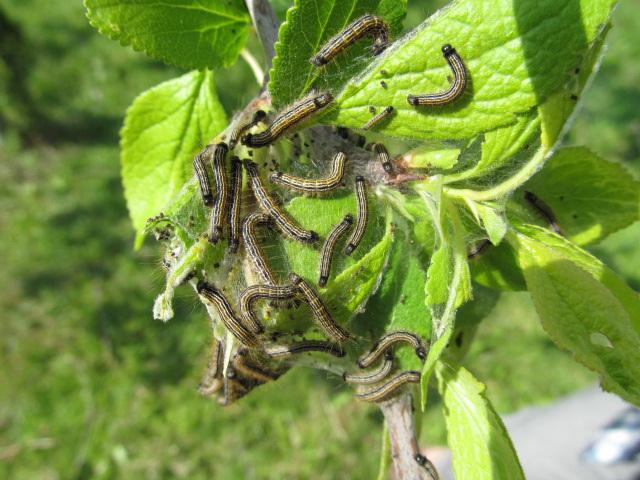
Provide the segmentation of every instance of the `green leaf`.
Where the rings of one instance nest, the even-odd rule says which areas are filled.
[[[443,223],[441,229],[440,245],[433,255],[428,271],[428,278],[425,285],[426,301],[431,310],[434,324],[436,338],[448,327],[447,323],[454,315],[457,308],[471,297],[470,277],[466,257],[466,247],[464,243],[464,230],[461,224],[458,212],[453,204],[445,203],[443,210]]]
[[[391,189],[380,185],[377,190],[380,199],[391,206],[396,212],[410,224],[410,229],[412,229],[410,241],[414,241],[421,251],[421,259],[425,259],[431,256],[435,247],[436,239],[436,234],[432,219],[427,211],[423,200],[418,196],[402,193],[395,189]]]
[[[503,213],[493,205],[478,203],[468,200],[467,204],[474,215],[478,224],[485,230],[492,244],[497,245],[501,242],[507,230],[507,223]]]
[[[520,116],[515,124],[485,133],[479,161],[474,153],[473,143],[463,153],[459,161],[460,166],[473,165],[472,167],[445,176],[444,183],[449,184],[465,180],[464,186],[471,188],[466,190],[447,188],[449,194],[457,197],[478,200],[495,200],[509,193],[529,179],[543,165],[556,143],[570,124],[576,101],[597,68],[602,45],[609,28],[604,28],[585,56],[584,61],[573,69],[569,78],[537,111],[534,109],[524,115]],[[537,152],[532,153],[535,147]],[[541,129],[540,139],[538,133]]]
[[[541,103],[563,84],[566,72],[575,68],[608,19],[614,0],[584,0],[572,2],[549,0],[515,2],[508,0],[485,2],[478,0],[459,0],[437,13],[378,57],[363,74],[353,79],[337,97],[338,110],[326,114],[324,121],[358,129],[370,118],[369,107],[382,108],[392,105],[395,109],[395,116],[379,128],[380,132],[400,137],[449,139],[470,138],[480,133],[515,123],[518,115]],[[440,50],[444,43],[450,43],[456,48],[465,62],[471,82],[463,98],[448,106],[437,108],[415,108],[406,101],[406,95],[446,90],[449,85],[447,78],[451,72]],[[387,83],[386,89],[379,84],[382,79]]]
[[[427,304],[432,306],[445,304],[450,295],[449,291],[452,273],[451,263],[453,255],[451,245],[444,244],[435,251],[432,257],[428,272],[429,274],[425,289]]]
[[[85,5],[90,23],[104,35],[125,45],[130,45],[137,51],[142,51],[151,57],[188,69],[214,68],[232,65],[246,42],[251,21],[243,1],[239,0],[224,1],[220,0],[177,0],[162,2],[155,0],[85,0]]]
[[[561,237],[534,226],[520,226],[519,230],[524,233],[512,234],[510,242],[518,246],[518,257],[530,292],[543,326],[555,343],[572,352],[576,360],[601,375],[604,387],[636,405],[640,403],[640,298],[596,259]]]
[[[640,332],[640,299],[636,291],[632,289],[617,275],[597,258],[565,238],[539,226],[516,224],[518,231],[537,241],[544,243],[546,247],[552,249],[560,255],[569,259],[581,268],[588,272],[595,278],[607,287],[627,312],[636,330]]]
[[[367,303],[365,311],[356,317],[353,322],[356,334],[375,339],[383,335],[385,331],[402,330],[408,330],[428,339],[431,337],[431,318],[429,310],[425,303],[423,293],[415,286],[424,284],[426,280],[426,273],[418,258],[419,252],[409,246],[404,228],[397,228],[394,241],[391,249],[390,258],[379,288]],[[408,347],[401,347],[396,350],[396,357],[401,370],[418,370],[422,367],[420,361],[416,356],[414,350]]]
[[[448,148],[442,145],[436,147],[428,146],[421,146],[408,152],[403,155],[403,161],[407,168],[433,169],[432,168],[447,170],[452,168],[456,165],[459,156],[461,152],[461,148]]]
[[[551,153],[541,145],[533,153],[529,155],[518,155],[520,161],[513,165],[509,165],[510,171],[505,175],[484,177],[479,189],[471,188],[459,189],[457,188],[445,187],[445,191],[448,196],[452,198],[477,201],[499,201],[503,199],[521,186],[540,170]]]
[[[226,125],[226,117],[215,91],[213,73],[208,71],[193,72],[163,83],[139,95],[127,112],[121,135],[121,150],[122,176],[129,213],[138,236],[137,245],[142,239],[146,220],[166,207],[193,175],[192,162],[194,155]]]
[[[542,143],[547,148],[552,148],[570,126],[572,117],[581,94],[598,71],[604,52],[603,48],[606,36],[612,26],[608,23],[593,44],[584,58],[581,65],[573,71],[568,82],[539,107],[539,113],[542,120]]]
[[[567,147],[556,152],[541,171],[522,188],[534,193],[551,207],[563,232],[570,240],[579,245],[586,245],[600,241],[612,233],[631,224],[640,218],[640,183],[620,164],[606,161],[584,147]],[[545,226],[545,219],[533,212],[530,218]]]
[[[327,297],[332,300],[338,305],[335,309],[336,315],[349,318],[362,308],[378,287],[388,260],[389,253],[394,240],[394,233],[389,223],[383,239],[364,256],[354,264],[340,273],[331,284],[327,285]]]
[[[422,372],[421,383],[421,397],[423,410],[426,405],[426,397],[429,380],[437,361],[447,346],[453,332],[456,312],[457,308],[471,298],[471,286],[465,242],[465,231],[460,220],[456,206],[443,197],[438,205],[437,195],[433,196],[422,190],[421,195],[429,211],[433,212],[433,220],[441,224],[436,229],[439,236],[439,245],[431,259],[431,263],[427,272],[427,281],[425,285],[426,302],[431,312],[433,328],[431,346]]]
[[[296,0],[293,7],[287,12],[286,21],[281,25],[270,77],[269,89],[275,106],[280,107],[295,100],[313,87],[334,91],[371,61],[370,44],[369,40],[364,40],[339,56],[321,69],[315,67],[308,61],[322,46],[331,37],[339,32],[352,21],[367,13],[380,15],[388,22],[393,32],[398,32],[406,11],[406,0]]]
[[[502,242],[501,244],[495,247],[491,246],[483,253],[473,258],[469,262],[473,281],[487,287],[502,291],[521,291],[526,290],[526,284],[520,268],[516,259],[516,254],[512,246],[506,242]]]
[[[448,444],[453,456],[452,461],[456,478],[480,480],[516,480],[525,478],[515,450],[504,425],[486,395],[486,386],[478,381],[472,374],[462,367],[440,362],[437,369],[438,387],[442,397],[448,434]]]
[[[448,348],[447,352],[448,358],[455,358],[459,363],[464,358],[472,344],[477,330],[481,322],[493,309],[501,295],[498,291],[475,284],[473,286],[473,299],[461,306],[456,315],[456,326],[453,334],[451,343]]]
[[[519,115],[515,123],[506,127],[499,128],[486,133],[482,144],[481,157],[477,164],[472,168],[445,177],[445,182],[450,183],[462,180],[480,177],[502,166],[532,141],[540,126],[540,119],[535,110],[527,114]]]
[[[355,192],[344,190],[332,196],[316,197],[309,197],[299,196],[292,199],[285,207],[290,216],[304,228],[318,233],[321,239],[318,245],[303,244],[292,239],[284,238],[282,243],[289,267],[303,277],[317,282],[318,268],[320,260],[320,250],[319,246],[335,225],[341,221],[346,214],[350,213],[356,218],[357,208]],[[364,238],[351,256],[342,255],[343,242],[338,244],[334,261],[332,265],[332,274],[327,286],[331,285],[339,272],[354,265],[357,260],[378,244],[385,234],[387,222],[385,218],[373,196],[369,196],[369,209],[370,217]],[[343,241],[349,236],[345,234]]]

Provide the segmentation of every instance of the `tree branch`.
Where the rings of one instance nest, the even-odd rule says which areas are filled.
[[[245,0],[246,5],[252,19],[253,24],[264,49],[266,60],[266,73],[270,70],[272,64],[272,60],[275,55],[275,50],[274,46],[278,36],[279,22],[268,0]]]
[[[393,462],[394,478],[398,480],[439,480],[439,476],[430,461],[421,455],[416,437],[411,396],[408,392],[379,405],[383,413],[388,429],[391,448],[391,457]]]

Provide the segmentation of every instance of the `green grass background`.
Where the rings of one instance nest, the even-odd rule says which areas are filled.
[[[376,476],[382,417],[375,408],[355,403],[340,383],[312,370],[298,369],[226,410],[198,396],[195,389],[204,365],[209,333],[203,311],[185,288],[178,300],[175,319],[166,325],[151,319],[151,304],[161,285],[158,247],[149,241],[139,253],[132,252],[133,233],[128,220],[119,177],[118,132],[126,106],[143,90],[179,73],[102,37],[88,26],[79,0],[0,0],[0,479],[159,478],[259,478],[370,479]],[[505,413],[526,405],[547,402],[594,381],[594,377],[553,346],[541,330],[527,294],[506,294],[481,326],[466,363],[489,386],[489,394],[499,411]],[[640,90],[640,1],[624,0],[616,14],[608,55],[567,141],[587,144],[608,159],[626,162],[636,173],[640,173]],[[640,288],[639,226],[617,233],[595,249],[635,287]],[[256,88],[247,65],[242,63],[218,75],[221,99],[229,114],[242,105]],[[422,442],[443,443],[445,436],[436,396],[424,422]],[[406,25],[412,27],[443,2],[412,1]]]

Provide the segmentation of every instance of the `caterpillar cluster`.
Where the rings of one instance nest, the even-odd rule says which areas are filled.
[[[346,355],[342,344],[355,337],[334,319],[329,308],[313,284],[294,272],[289,272],[285,283],[280,283],[271,268],[269,259],[258,240],[257,228],[274,229],[288,238],[321,249],[317,285],[323,288],[330,279],[333,260],[339,253],[338,245],[343,244],[342,255],[350,255],[357,249],[365,235],[369,218],[367,182],[363,175],[356,175],[352,185],[356,195],[357,212],[345,212],[342,220],[333,227],[321,245],[318,233],[299,224],[280,206],[260,172],[259,166],[250,159],[233,155],[238,145],[252,157],[252,149],[268,147],[321,111],[331,108],[334,98],[331,92],[315,92],[275,114],[269,123],[266,112],[257,109],[250,121],[233,128],[228,141],[208,145],[193,161],[203,204],[211,210],[207,239],[213,245],[227,239],[230,254],[243,251],[259,282],[240,292],[239,308],[235,308],[219,287],[203,278],[194,283],[202,302],[215,311],[226,329],[241,346],[227,353],[228,363],[223,367],[225,346],[219,339],[214,341],[208,368],[199,390],[206,395],[217,395],[222,406],[232,403],[257,386],[276,379],[287,371],[289,358],[308,352],[319,352],[338,357]],[[396,371],[392,349],[398,343],[411,344],[421,362],[425,360],[427,349],[421,338],[411,332],[396,331],[379,338],[372,350],[358,359],[359,373],[343,373],[344,381],[357,387],[356,397],[367,402],[384,401],[398,394],[406,384],[420,382],[420,373],[416,371]],[[262,319],[255,312],[255,302],[267,300],[274,306],[307,304],[319,329],[327,340],[306,340],[284,344],[267,335]],[[362,38],[371,37],[373,54],[378,55],[389,46],[389,27],[381,17],[365,14],[329,40],[309,61],[319,69]],[[345,173],[349,168],[347,153],[334,152],[329,174],[319,178],[305,178],[279,171],[268,176],[270,183],[295,193],[328,195],[345,185]],[[450,89],[442,93],[407,96],[408,103],[416,107],[445,105],[459,98],[467,86],[466,70],[460,57],[449,44],[441,49],[454,75]],[[383,143],[376,143],[370,146],[386,175],[394,175],[393,161]],[[388,106],[378,113],[371,107],[373,117],[362,126],[362,130],[371,130],[388,121],[394,115],[394,107]],[[258,209],[244,213],[249,207],[243,204],[243,173]],[[339,133],[345,138],[350,133],[343,128]],[[266,127],[254,134],[260,124]],[[366,370],[378,362],[380,366]]]

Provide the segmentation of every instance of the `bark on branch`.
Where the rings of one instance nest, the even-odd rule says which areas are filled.
[[[246,5],[252,19],[253,24],[264,49],[266,62],[265,72],[269,71],[272,64],[272,60],[275,55],[275,50],[274,46],[278,36],[279,22],[268,0],[245,0]]]
[[[395,480],[439,480],[438,474],[430,461],[421,455],[416,436],[411,396],[408,392],[380,405],[388,427],[394,476]]]

